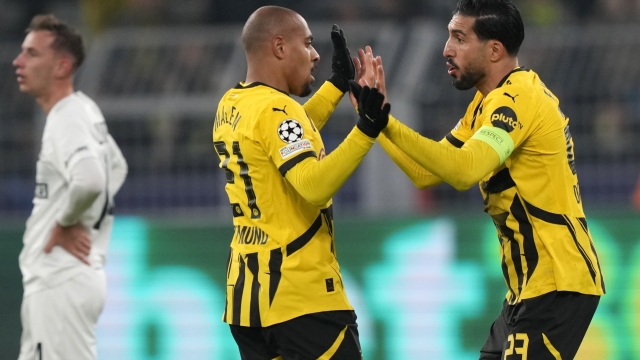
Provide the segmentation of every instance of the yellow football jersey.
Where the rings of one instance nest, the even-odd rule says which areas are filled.
[[[604,294],[605,288],[596,251],[583,210],[574,160],[574,146],[568,124],[569,120],[560,109],[558,99],[543,83],[535,72],[522,68],[516,68],[501,81],[497,88],[484,97],[478,92],[457,126],[445,138],[455,146],[460,147],[474,135],[482,126],[497,127],[506,131],[514,142],[514,150],[504,163],[479,182],[486,212],[493,218],[500,242],[503,274],[508,287],[507,300],[511,304],[556,290],[596,295]]]
[[[256,327],[273,325],[308,313],[336,310],[352,310],[344,289],[334,247],[332,201],[319,207],[305,200],[284,177],[287,171],[300,162],[311,157],[322,159],[325,155],[325,149],[318,129],[303,107],[285,93],[261,83],[240,84],[223,95],[219,104],[213,127],[213,143],[220,160],[220,167],[226,171],[226,191],[229,198],[235,231],[232,241],[227,270],[227,300],[223,320],[230,324]],[[330,91],[337,91],[324,85],[314,96],[336,98]],[[316,111],[326,116],[332,111]],[[318,119],[318,123],[323,124],[327,119]]]

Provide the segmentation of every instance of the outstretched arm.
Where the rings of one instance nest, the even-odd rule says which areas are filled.
[[[323,159],[319,161],[314,158],[305,159],[286,172],[286,178],[300,194],[308,201],[318,206],[324,206],[340,188],[357,167],[372,146],[382,129],[388,124],[390,104],[383,105],[384,97],[375,89],[371,90],[366,86],[361,93],[359,104],[360,109],[359,114],[360,118],[356,126],[342,143],[331,153]]]
[[[378,142],[384,150],[394,162],[409,178],[418,189],[425,189],[440,184],[442,179],[428,171],[414,160],[391,141],[383,132],[378,138]],[[439,142],[445,145],[452,146],[445,138]],[[394,118],[390,117],[390,121],[398,121]]]
[[[326,81],[318,90],[307,102],[303,104],[303,108],[318,130],[322,129],[342,98],[344,93],[337,88],[331,82]]]
[[[495,130],[485,129],[485,134],[482,129],[460,148],[448,145],[444,142],[437,142],[422,136],[397,120],[391,121],[385,130],[385,134],[389,140],[416,163],[430,173],[455,187],[460,192],[468,189],[479,181],[503,162],[496,148],[488,144],[495,136],[508,138],[508,134],[487,133]]]
[[[460,148],[453,147],[446,141],[437,142],[422,136],[395,119],[391,117],[388,125],[383,132],[386,139],[381,139],[381,144],[393,159],[418,187],[428,187],[436,184],[441,180],[450,184],[460,191],[468,189],[503,162],[513,149],[513,142],[507,133],[503,130],[489,127],[480,129],[475,135]],[[376,70],[375,82],[381,93],[386,93],[384,73],[379,56],[372,62]],[[351,90],[355,95],[358,91],[358,86],[354,85]]]
[[[399,148],[387,137],[384,130],[378,138],[378,140],[383,149],[398,166],[409,178],[417,188],[422,189],[434,186],[442,182],[442,179],[434,175],[417,163]],[[384,70],[381,56],[374,57],[371,46],[367,46],[364,50],[359,48],[358,52],[359,58],[354,58],[356,70],[356,77],[357,81],[360,86],[367,86],[370,84],[378,89],[380,93],[385,96],[385,101],[388,102]],[[351,92],[350,99],[354,107],[357,107],[354,94],[357,90]],[[393,116],[390,116],[390,122],[397,121]],[[444,144],[449,144],[449,141],[443,141]]]
[[[349,80],[353,80],[355,76],[355,68],[348,48],[346,44],[347,42],[342,29],[334,24],[331,33],[331,37],[333,45],[332,66],[332,74],[315,95],[304,104],[303,107],[318,129],[323,127],[341,99],[344,93],[349,91]]]
[[[291,183],[298,193],[308,201],[318,206],[324,206],[342,186],[355,170],[373,145],[375,139],[367,136],[355,127],[345,140],[333,151],[323,159],[308,158],[297,164],[285,174],[286,179]]]

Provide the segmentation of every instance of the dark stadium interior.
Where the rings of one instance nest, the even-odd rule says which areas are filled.
[[[6,322],[0,314],[0,359],[18,354],[21,286],[17,262],[24,222],[32,209],[35,169],[45,117],[31,96],[19,92],[12,62],[19,52],[25,29],[34,14],[51,12],[82,30],[89,56],[76,77],[77,89],[90,95],[102,109],[110,131],[127,159],[130,174],[116,198],[116,215],[138,216],[148,222],[148,238],[157,241],[148,251],[148,268],[173,266],[177,272],[192,266],[216,281],[225,281],[212,266],[225,259],[231,222],[224,175],[212,145],[212,123],[221,94],[245,78],[246,62],[239,38],[244,21],[257,7],[268,4],[288,7],[304,15],[314,35],[314,45],[321,57],[314,89],[331,74],[331,24],[337,23],[344,29],[352,55],[367,44],[383,57],[393,115],[425,136],[440,140],[454,127],[474,95],[474,91],[457,91],[451,84],[442,53],[455,0],[273,0],[0,0],[0,246],[0,261],[0,304],[11,313]],[[570,118],[581,195],[587,215],[597,214],[593,233],[604,238],[601,258],[608,263],[612,296],[606,300],[602,320],[613,335],[605,339],[613,354],[607,360],[640,359],[640,347],[636,344],[640,331],[640,257],[639,236],[640,185],[640,0],[514,0],[525,20],[526,36],[518,58],[521,65],[534,70],[559,99],[562,111]],[[459,247],[450,250],[457,262],[447,269],[443,287],[462,278],[476,293],[464,288],[452,292],[465,308],[479,307],[478,314],[463,320],[464,328],[449,337],[466,350],[478,348],[495,309],[485,303],[485,297],[494,303],[505,291],[498,264],[484,265],[490,248],[477,242],[496,235],[489,218],[482,214],[482,201],[477,186],[463,193],[446,184],[422,191],[416,189],[378,146],[373,150],[333,199],[338,226],[340,261],[362,288],[384,283],[374,269],[391,262],[396,270],[412,255],[386,245],[384,237],[401,228],[392,240],[411,239],[416,231],[405,229],[422,220],[431,222],[423,228],[451,239]],[[344,98],[321,133],[328,152],[335,148],[353,127],[359,117]],[[154,326],[146,328],[145,347],[160,350]],[[380,319],[370,327],[378,331],[378,360],[389,343],[381,341],[384,326]],[[422,270],[431,271],[431,261],[415,260]],[[427,280],[439,279],[439,272],[423,274]],[[410,280],[420,276],[406,270]],[[384,315],[387,307],[374,310]],[[387,270],[393,276],[406,275]]]

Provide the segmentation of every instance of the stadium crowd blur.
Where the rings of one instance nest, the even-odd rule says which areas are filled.
[[[243,23],[253,10],[262,5],[277,5],[291,8],[304,15],[309,21],[326,20],[340,22],[365,19],[370,20],[393,20],[402,21],[413,18],[432,18],[449,19],[456,0],[353,0],[349,1],[335,0],[316,1],[278,0],[271,1],[257,0],[230,1],[226,0],[24,0],[0,0],[0,30],[3,37],[22,37],[24,29],[33,15],[48,12],[58,12],[69,21],[96,33],[113,26],[126,26]],[[578,23],[588,21],[616,22],[625,21],[635,21],[640,18],[640,0],[515,0],[514,3],[520,8],[524,18],[529,24],[552,25],[562,23]]]
[[[0,147],[0,213],[19,210],[22,214],[30,209],[31,185],[25,186],[25,179],[32,179],[32,162],[24,159],[26,155],[36,157],[39,146],[33,132],[37,111],[30,99],[17,91],[11,63],[30,20],[35,14],[52,13],[81,29],[90,49],[92,41],[112,28],[242,24],[255,9],[264,5],[278,5],[288,7],[302,14],[309,22],[324,21],[342,24],[359,21],[380,21],[404,24],[411,20],[434,20],[445,28],[457,0],[272,0],[0,0],[0,43],[14,45],[0,47],[0,96],[0,130]],[[640,211],[640,186],[635,186],[640,170],[640,143],[635,139],[640,132],[640,80],[640,63],[631,57],[611,57],[595,45],[586,50],[575,47],[563,53],[532,56],[532,69],[544,63],[555,71],[540,74],[560,99],[563,110],[569,117],[583,119],[582,123],[572,122],[572,133],[577,141],[578,164],[592,163],[580,176],[583,193],[598,193],[597,202],[610,200],[616,205],[634,204]],[[147,153],[130,150],[130,182],[123,187],[123,203],[127,209],[127,194],[131,194],[135,206],[182,206],[181,200],[187,205],[207,206],[213,199],[196,199],[210,192],[208,185],[202,185],[202,191],[193,189],[193,184],[206,183],[208,168],[214,166],[209,136],[191,144],[194,134],[210,134],[210,122],[184,121],[180,124],[165,114],[154,114],[153,126],[139,125],[132,127],[116,120],[113,133],[131,137],[117,140],[124,142],[123,151],[127,157],[127,139],[131,143],[149,142]],[[105,71],[110,74],[101,85],[103,92],[116,92],[125,96],[134,89],[126,81],[133,73],[142,74],[152,72],[142,83],[145,93],[163,92],[181,92],[187,95],[204,93],[219,74],[215,73],[215,48],[199,49],[184,47],[178,51],[156,52],[155,58],[175,57],[174,73],[153,70],[142,61],[137,69],[107,61]],[[601,24],[612,26],[640,23],[640,0],[513,0],[521,11],[527,28],[547,28]],[[156,170],[157,193],[167,197],[165,176],[175,176],[177,172],[195,180],[191,183],[178,180],[194,194],[192,199],[145,200],[136,194],[136,175],[141,175],[138,186],[145,189],[153,187],[144,176]],[[435,90],[429,104],[426,99],[421,105],[424,113],[440,112],[447,119],[461,115],[468,100],[451,100],[453,90]],[[594,85],[586,86],[579,78],[571,82],[557,77],[567,69],[554,63],[582,61],[584,71],[597,69]],[[438,132],[440,136],[450,130],[455,119],[420,128],[426,132]],[[436,190],[436,197],[452,198],[461,196],[447,188]],[[633,40],[624,44],[626,53],[638,54]],[[176,160],[181,151],[188,151],[189,164]],[[195,178],[185,166],[197,167],[203,177]],[[601,67],[618,67],[614,80],[606,78],[612,72]],[[431,193],[425,192],[427,211],[432,205]],[[341,192],[350,197],[348,183]],[[446,80],[446,73],[441,73],[437,83]],[[621,70],[630,63],[633,69]],[[434,55],[441,59],[441,51]]]

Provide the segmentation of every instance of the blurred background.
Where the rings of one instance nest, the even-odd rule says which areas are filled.
[[[257,1],[253,0],[0,0],[0,295],[0,359],[17,359],[21,329],[19,316],[22,288],[17,259],[35,185],[35,167],[45,117],[32,98],[19,92],[11,62],[17,55],[31,17],[49,12],[77,27],[84,36],[89,55],[76,78],[76,88],[91,96],[103,110],[109,129],[129,162],[129,178],[116,198],[116,221],[107,268],[109,284],[108,299],[98,333],[99,359],[239,359],[235,345],[221,319],[224,303],[224,268],[232,231],[224,178],[211,142],[212,122],[220,95],[245,77],[246,62],[239,38],[244,21],[259,5],[285,5],[305,16],[314,35],[314,46],[321,55],[316,88],[330,75],[331,23],[343,27],[352,53],[368,44],[383,57],[393,115],[424,135],[439,140],[453,128],[473,96],[473,91],[459,92],[450,83],[442,53],[455,0]],[[334,198],[337,249],[348,292],[359,317],[363,349],[366,359],[475,359],[506,292],[499,265],[498,244],[490,218],[482,213],[482,201],[477,188],[461,193],[446,184],[422,192],[416,189],[377,146]],[[636,190],[640,170],[640,53],[640,0],[514,0],[525,20],[526,36],[519,57],[520,64],[535,70],[559,99],[563,111],[570,119],[582,199],[603,266],[607,290],[578,359],[640,359],[640,220],[640,191]],[[335,149],[358,119],[345,99],[321,133],[328,150]]]

